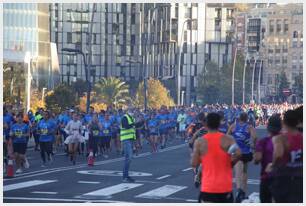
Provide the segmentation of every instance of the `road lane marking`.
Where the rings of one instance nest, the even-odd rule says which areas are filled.
[[[3,199],[12,200],[24,200],[47,201],[65,202],[87,202],[88,200],[89,199],[69,199],[49,198],[43,198],[27,197],[3,197]],[[105,200],[90,200],[92,202],[99,202],[104,203],[102,202],[109,203],[128,203],[126,202],[119,201]]]
[[[255,185],[259,185],[260,184],[260,180],[258,179],[248,179],[247,182],[247,184]],[[233,178],[233,182],[235,183],[236,182],[235,178]]]
[[[10,181],[17,180],[26,178],[31,177],[39,176],[56,172],[61,172],[63,171],[76,169],[88,167],[88,166],[86,163],[84,164],[77,165],[75,166],[61,167],[49,169],[40,170],[27,173],[24,173],[21,175],[16,176],[15,178],[7,179],[5,180]],[[96,161],[95,166],[103,165],[105,164],[118,162],[124,160],[124,157],[120,157],[120,158],[111,159],[97,162]],[[162,153],[173,150],[181,148],[186,146],[186,143],[178,145],[169,147],[158,152],[157,154]],[[151,155],[153,154],[151,152],[147,152],[145,153],[140,154],[135,158],[139,158]]]
[[[187,202],[198,202],[198,200],[194,199],[186,199]]]
[[[86,184],[98,184],[101,182],[89,181],[78,181],[78,183],[80,183],[83,184],[81,183]]]
[[[188,171],[194,169],[190,167],[191,168],[187,168],[182,170],[183,172]]]
[[[171,176],[172,175],[166,175],[156,178],[158,180],[164,179]]]
[[[25,188],[29,187],[34,186],[45,184],[53,182],[55,182],[58,180],[31,180],[33,181],[28,181],[14,184],[6,185],[3,186],[3,191],[9,191],[19,189]]]
[[[104,188],[87,193],[82,195],[83,196],[110,196],[114,194],[115,194],[128,190],[138,187],[143,185],[144,184],[130,183],[122,183],[120,184]]]
[[[56,194],[59,192],[54,192],[40,191],[35,191],[30,193],[37,194]]]
[[[164,185],[164,186],[157,188],[147,192],[141,194],[136,196],[136,198],[142,198],[157,199],[164,198],[182,190],[188,187],[184,186],[170,185]]]
[[[118,176],[122,177],[123,173],[122,171],[108,170],[83,170],[81,171],[77,171],[77,173],[82,174],[91,175],[114,176]],[[137,172],[133,171],[129,171],[129,176],[134,177],[153,176],[152,175],[151,173]]]

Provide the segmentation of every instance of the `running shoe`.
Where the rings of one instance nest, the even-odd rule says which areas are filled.
[[[16,170],[16,174],[19,174],[23,172],[23,170],[19,168],[20,169]]]
[[[27,170],[30,166],[30,165],[27,158],[25,158],[24,166]]]
[[[124,178],[123,181],[123,182],[130,183],[132,183],[136,181],[130,177],[126,177],[128,178]]]

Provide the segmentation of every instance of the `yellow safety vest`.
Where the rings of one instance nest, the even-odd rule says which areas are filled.
[[[136,139],[136,132],[135,127],[133,127],[129,129],[124,129],[121,123],[120,128],[120,141],[121,141],[129,139]],[[134,123],[134,119],[128,115],[124,115],[127,119],[128,120],[128,124],[130,125]]]

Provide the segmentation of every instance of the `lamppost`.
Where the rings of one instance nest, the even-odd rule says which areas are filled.
[[[91,85],[89,78],[89,72],[88,70],[87,63],[85,55],[81,50],[68,48],[63,48],[62,51],[63,51],[76,54],[81,54],[83,58],[85,70],[85,75],[87,86],[87,97],[86,106],[86,110],[87,114],[89,112],[90,102]]]
[[[253,67],[252,78],[252,91],[251,92],[252,98],[251,99],[253,103],[254,101],[254,82],[255,74],[256,66],[258,58],[257,52],[255,58],[255,59]]]
[[[181,35],[181,39],[180,41],[179,48],[180,48],[178,56],[178,67],[177,72],[178,76],[177,74],[178,81],[177,96],[178,105],[181,105],[180,94],[181,93],[180,89],[181,85],[181,81],[180,76],[181,76],[180,72],[181,62],[181,55],[183,47],[182,48],[183,38],[184,27],[187,22],[191,22],[197,20],[195,19],[186,19],[183,23]]]
[[[31,93],[30,95],[31,91],[31,82],[32,78],[31,71],[31,62],[33,57],[31,56],[30,52],[26,52],[26,54],[24,60],[24,61],[27,65],[27,72],[26,89],[27,98],[26,100],[27,104],[26,102],[26,111],[28,112],[30,109],[30,101]]]
[[[147,78],[146,71],[145,69],[145,74],[143,74],[144,88],[144,107],[146,113],[147,110]],[[142,64],[143,66],[143,62],[134,60],[126,60],[126,62],[131,63],[135,63]]]
[[[149,43],[150,47],[152,46],[151,39],[151,25],[152,21],[151,16],[151,9],[152,11],[152,16],[153,16],[155,11],[159,8],[171,7],[171,5],[169,4],[167,5],[159,5],[155,7],[151,8],[148,9],[148,27],[147,32],[145,45],[146,51],[145,56],[145,60],[146,66],[144,74],[144,93],[145,93],[144,97],[145,111],[147,111],[147,87],[148,69],[148,61],[147,54],[148,40],[149,38]],[[151,54],[152,53],[152,49],[150,49]]]
[[[248,55],[248,54],[246,51],[247,54],[245,58],[245,60],[243,72],[243,96],[242,101],[243,99],[243,104],[245,104],[245,76],[247,63]]]

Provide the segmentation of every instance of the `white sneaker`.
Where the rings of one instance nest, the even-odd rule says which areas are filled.
[[[16,172],[16,174],[19,174],[23,172],[22,169],[19,168]]]
[[[30,166],[30,165],[27,159],[25,159],[24,166],[27,170]]]
[[[108,155],[103,155],[104,158],[108,158]]]

